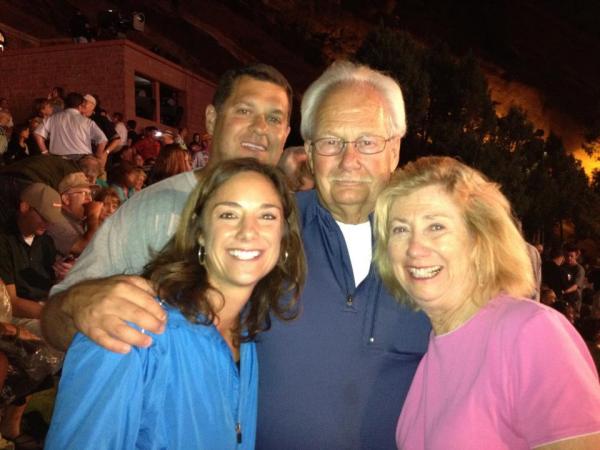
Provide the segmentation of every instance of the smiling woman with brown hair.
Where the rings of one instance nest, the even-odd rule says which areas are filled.
[[[46,443],[46,449],[97,449],[162,448],[253,449],[256,431],[258,371],[254,337],[270,327],[270,313],[285,320],[294,316],[296,303],[305,273],[304,255],[300,239],[295,201],[280,170],[251,159],[228,160],[207,170],[189,198],[176,234],[147,267],[144,274],[152,283],[168,318],[165,333],[154,336],[150,348],[135,348],[128,354],[115,354],[98,346],[82,334],[76,336],[67,354],[52,423]]]
[[[396,174],[377,202],[375,260],[384,281],[397,298],[425,312],[431,321],[433,330],[426,355],[421,360],[398,422],[396,442],[401,449],[595,449],[600,448],[600,387],[595,367],[585,344],[574,328],[557,311],[524,298],[532,292],[533,276],[525,243],[513,220],[509,203],[497,186],[475,170],[451,158],[427,157],[410,163]]]

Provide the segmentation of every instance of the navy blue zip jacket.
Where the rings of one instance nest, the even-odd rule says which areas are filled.
[[[320,205],[315,190],[297,194],[301,215],[302,235],[308,263],[308,275],[301,300],[301,312],[299,318],[290,322],[273,321],[272,330],[260,335],[257,341],[259,364],[259,410],[256,448],[260,450],[325,449],[395,449],[395,428],[405,397],[418,364],[427,347],[430,325],[425,315],[398,304],[385,288],[373,265],[366,279],[356,288],[347,248],[341,230],[329,212]]]

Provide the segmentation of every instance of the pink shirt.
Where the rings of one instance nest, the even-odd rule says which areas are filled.
[[[472,318],[458,329],[445,335],[431,336],[428,351],[419,366],[399,419],[396,435],[397,448],[410,450],[419,449],[469,450],[526,449],[571,437],[600,432],[600,385],[595,367],[586,345],[577,332],[560,313],[536,302],[499,296],[492,300]]]

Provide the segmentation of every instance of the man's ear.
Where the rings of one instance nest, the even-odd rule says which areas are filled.
[[[214,130],[218,114],[216,108],[210,103],[205,110],[205,126],[206,130],[210,135],[214,135]]]
[[[61,194],[61,203],[62,201],[63,205],[68,206],[70,205],[70,200],[69,195],[65,194]]]

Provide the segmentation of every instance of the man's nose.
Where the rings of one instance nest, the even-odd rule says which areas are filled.
[[[356,166],[358,161],[360,157],[360,153],[357,148],[356,142],[347,142],[342,150],[341,157],[340,166],[348,168]]]
[[[267,123],[264,116],[261,114],[256,114],[253,120],[252,127],[253,131],[260,134],[265,133],[267,128]]]

